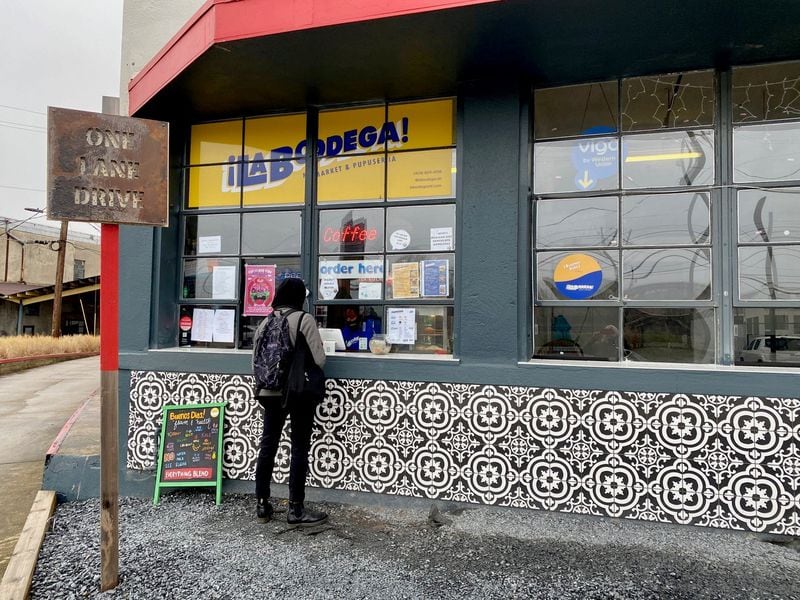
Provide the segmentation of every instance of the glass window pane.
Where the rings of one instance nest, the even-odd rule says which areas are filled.
[[[710,249],[685,249],[676,248],[672,249],[623,250],[623,292],[625,300],[707,300],[711,298],[711,266]]]
[[[453,306],[421,306],[388,306],[384,308],[384,321],[386,332],[386,338],[392,345],[391,353],[410,353],[437,354],[441,355],[452,354],[453,336]]]
[[[321,257],[318,266],[318,295],[321,300],[357,299],[362,300],[379,300],[383,299],[384,263],[382,254],[357,258],[351,255],[338,257]]]
[[[622,99],[621,122],[623,131],[634,131],[678,127],[706,126],[714,124],[715,106],[714,71],[702,71],[624,79],[622,85]]]
[[[378,208],[364,209],[328,210],[319,212],[319,254],[337,254],[350,253],[359,254],[377,252],[382,252],[384,248],[384,209]]]
[[[753,365],[800,366],[800,308],[779,308],[734,308],[734,345],[735,363],[741,365]]]
[[[179,333],[179,346],[192,346],[204,348],[235,348],[235,340],[221,340],[214,337],[214,332],[208,328],[197,328],[195,324],[200,319],[204,319],[218,311],[223,311],[234,320],[234,332],[236,328],[235,324],[239,311],[235,305],[183,305],[179,307],[180,322],[187,323],[189,328],[185,330],[181,329]],[[197,311],[204,311],[202,315]]]
[[[752,242],[800,242],[800,188],[783,188],[778,190],[741,190],[738,194],[738,212],[739,242]]]
[[[275,280],[276,286],[288,277],[303,278],[300,261],[300,257],[269,257],[265,258],[249,258],[243,260],[244,265],[276,265],[276,276]],[[239,348],[248,349],[252,349],[255,330],[263,318],[260,316],[239,316]],[[240,298],[243,293],[244,279],[243,272],[240,276],[241,287],[240,292]]]
[[[263,162],[245,162],[235,176],[241,180],[244,206],[280,205],[291,204],[303,204],[305,197],[305,158]]]
[[[540,139],[597,133],[611,133],[617,131],[618,86],[616,80],[606,82],[536,90],[534,94],[535,111],[534,120],[535,138]]]
[[[704,244],[710,243],[710,195],[707,191],[693,193],[659,194],[623,197],[623,242],[625,246],[648,245],[671,245]]]
[[[800,116],[800,108],[797,103],[800,98],[800,62],[790,62],[746,67],[735,67],[732,72],[732,109],[734,122],[739,123],[768,120],[791,119]]]
[[[387,170],[388,185],[387,192],[388,200],[453,198],[456,194],[456,149],[447,149],[390,153],[387,158],[388,163]]]
[[[387,135],[384,126],[386,119],[386,109],[384,105],[362,108],[352,108],[320,111],[318,125],[318,155],[332,159],[338,156],[368,153],[385,151],[387,139],[391,142],[391,137]]]
[[[537,263],[537,300],[606,300],[619,298],[618,283],[619,251],[595,251],[583,253],[563,252],[537,252],[535,259]]]
[[[387,251],[393,252],[446,251],[455,250],[455,205],[436,205],[434,206],[392,207],[387,209]]]
[[[385,155],[366,154],[360,155],[331,158],[319,158],[317,168],[317,199],[318,203],[335,202],[375,201],[384,199],[385,175]]]
[[[618,139],[611,137],[601,137],[566,141],[538,143],[534,147],[534,191],[538,194],[618,189]]]
[[[390,104],[388,108],[388,122],[394,125],[399,142],[388,141],[388,150],[401,149],[406,150],[456,145],[455,126],[455,102],[453,98],[444,99],[396,104]]]
[[[548,306],[534,308],[534,358],[597,360],[619,360],[618,341],[618,309],[614,307],[555,307]]]
[[[299,114],[280,115],[249,119],[244,121],[244,132],[246,160],[256,161],[282,159],[289,157],[298,157],[307,155],[306,148],[306,116],[304,112]]]
[[[262,213],[245,213],[241,216],[243,221],[242,244],[242,254],[248,255],[257,254],[299,254],[301,249],[302,233],[302,220],[300,211],[282,212],[275,211]]]
[[[184,259],[182,294],[182,299],[224,299],[237,300],[237,281],[239,260],[231,258],[197,258],[197,259]]]
[[[635,135],[623,137],[623,187],[627,189],[649,187],[660,187],[708,185],[714,183],[714,140],[713,131],[705,130]]]
[[[583,246],[616,246],[618,242],[618,197],[588,197],[569,199],[541,199],[536,202],[536,222],[535,243],[538,248],[548,248]]]
[[[795,300],[800,299],[800,246],[781,246],[777,247],[739,247],[739,289],[740,298],[744,300],[762,299]]]
[[[800,179],[800,123],[777,123],[733,128],[733,145],[734,181],[739,182],[782,181]]]
[[[223,214],[221,215],[189,215],[185,217],[185,236],[184,255],[207,254],[239,254],[239,214]]]
[[[316,306],[316,318],[323,328],[336,329],[340,330],[347,352],[370,352],[370,341],[377,336],[385,336],[382,307],[373,305],[337,304]],[[393,352],[397,349],[388,348]]]
[[[628,361],[645,361],[675,363],[706,364],[714,363],[715,357],[714,309],[670,308],[624,308],[623,313],[623,332],[624,359]]]
[[[191,129],[191,140],[189,162],[193,164],[226,163],[238,160],[242,153],[242,120],[193,125]]]
[[[202,208],[235,207],[240,206],[241,190],[236,178],[241,166],[238,162],[230,165],[222,165],[188,168],[188,191],[186,209]]]
[[[454,254],[417,254],[415,255],[391,255],[387,257],[386,299],[452,298],[454,286]]]

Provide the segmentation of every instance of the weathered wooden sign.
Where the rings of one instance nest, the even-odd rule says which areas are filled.
[[[168,124],[163,122],[59,108],[48,107],[48,193],[47,214],[50,219],[59,220],[166,226],[168,222]]]

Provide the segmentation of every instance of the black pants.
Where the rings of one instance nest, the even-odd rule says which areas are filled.
[[[256,497],[266,499],[270,497],[270,487],[275,459],[286,417],[290,416],[290,426],[291,454],[289,480],[289,501],[295,503],[303,503],[305,496],[305,483],[308,471],[308,457],[314,417],[318,399],[314,395],[305,395],[289,397],[286,409],[281,407],[280,398],[268,399],[261,402],[265,409],[264,422],[256,468]]]

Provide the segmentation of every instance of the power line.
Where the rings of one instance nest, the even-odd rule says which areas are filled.
[[[48,114],[47,113],[13,106],[8,105],[0,104],[0,107],[14,110],[26,112],[34,114],[44,115]]]
[[[24,127],[11,124],[7,124],[3,122],[0,122],[0,127],[3,127],[25,131],[37,133],[46,133],[47,129],[34,126]]]
[[[46,192],[46,190],[44,189],[33,188],[21,186],[15,186],[0,184],[0,188],[4,188],[20,190],[28,191],[41,192]]]

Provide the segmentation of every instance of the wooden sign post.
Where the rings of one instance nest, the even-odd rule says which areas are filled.
[[[47,216],[51,220],[101,222],[101,482],[100,546],[101,562],[100,590],[105,591],[116,587],[118,583],[119,537],[118,522],[119,470],[118,376],[119,266],[119,224],[168,226],[168,123],[134,118],[49,107],[48,112],[48,177]]]
[[[158,503],[162,488],[179,487],[216,486],[216,504],[221,503],[221,466],[224,413],[224,403],[196,405],[168,405],[163,408],[163,414],[157,460],[156,482],[153,500],[154,504]]]

